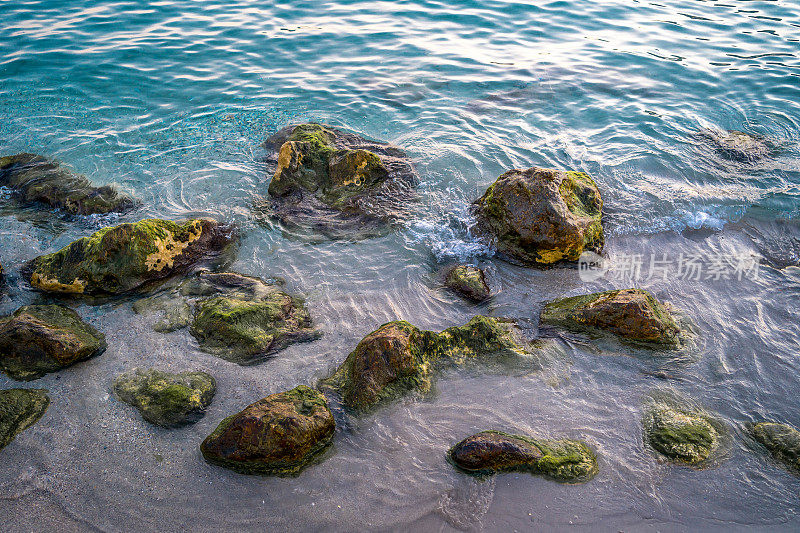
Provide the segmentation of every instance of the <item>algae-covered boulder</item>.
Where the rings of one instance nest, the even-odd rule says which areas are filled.
[[[773,150],[772,143],[763,136],[735,130],[719,130],[706,128],[699,131],[698,136],[707,142],[719,153],[727,158],[743,162],[753,162],[770,155]]]
[[[683,333],[678,323],[668,307],[660,302],[647,291],[639,289],[624,289],[566,298],[547,303],[542,310],[540,319],[543,324],[558,326],[576,331],[605,332],[611,333],[627,341],[658,347],[673,348],[680,346]]]
[[[16,380],[31,380],[102,353],[106,347],[105,336],[90,325],[83,322],[77,313],[71,309],[60,305],[31,305],[21,307],[9,317],[0,320],[0,370]]]
[[[755,425],[752,429],[752,434],[756,441],[757,441],[767,448],[774,458],[784,464],[796,474],[800,474],[800,432],[791,425],[771,422],[763,422]]]
[[[285,127],[264,142],[276,170],[268,188],[269,201],[262,208],[270,218],[277,219],[289,232],[297,230],[334,239],[360,239],[383,233],[392,224],[406,219],[409,214],[409,202],[417,178],[408,156],[400,149],[384,143],[371,141],[326,125],[307,123]]]
[[[45,390],[37,389],[9,389],[0,391],[0,450],[8,445],[18,434],[31,426],[40,419],[49,406],[50,400]]]
[[[404,321],[396,321],[385,324],[365,337],[332,376],[321,381],[322,386],[338,392],[346,406],[354,410],[368,410],[383,401],[400,396],[412,390],[427,392],[431,389],[433,371],[449,364],[464,364],[469,361],[529,357],[537,350],[537,346],[525,340],[513,321],[482,316],[477,316],[465,325],[446,329],[440,333],[422,330]]]
[[[652,401],[646,410],[642,422],[646,442],[660,454],[673,461],[692,466],[699,466],[708,461],[720,443],[724,426],[714,418],[700,409],[689,405],[681,405],[667,401]]]
[[[483,270],[474,266],[468,265],[457,265],[446,272],[445,279],[445,285],[460,295],[474,302],[481,302],[487,300],[491,295]]]
[[[85,176],[74,173],[57,162],[35,154],[23,153],[14,155],[0,157],[0,185],[11,189],[19,199],[26,203],[40,203],[60,210],[71,215],[105,214],[112,212],[123,212],[133,208],[139,203],[129,196],[121,193],[111,186],[94,187]]]
[[[201,452],[207,461],[246,474],[287,475],[297,474],[317,457],[331,442],[335,429],[335,421],[324,396],[319,392],[307,386],[299,386],[291,390],[269,396],[249,406],[242,411],[223,420],[210,436],[201,444]]]
[[[147,285],[190,270],[196,263],[216,257],[234,239],[234,231],[212,219],[201,218],[179,223],[158,219],[149,219],[102,229],[87,237],[76,240],[58,252],[38,257],[29,263],[23,271],[34,288],[44,291],[60,293],[96,295],[113,295],[142,289]]]
[[[447,456],[449,461],[458,468],[466,472],[476,474],[492,474],[502,472],[528,472],[532,474],[541,475],[563,482],[574,482],[587,481],[597,475],[598,469],[596,457],[592,450],[582,441],[565,439],[552,440],[535,438],[523,435],[514,435],[496,431],[483,431],[466,438],[451,448]]]
[[[526,170],[511,170],[501,175],[473,205],[473,211],[476,217],[475,233],[489,240],[504,257],[529,265],[549,265],[562,261],[577,261],[584,250],[600,253],[604,244],[604,234],[601,222],[602,210],[602,200],[596,184],[586,173],[556,170],[533,167]]]
[[[216,392],[216,382],[212,376],[204,372],[193,372],[171,373],[153,369],[145,370],[137,369],[118,376],[114,381],[113,390],[121,400],[135,407],[146,421],[159,426],[170,428],[194,423],[204,415]]]
[[[162,331],[173,331],[190,324],[190,333],[197,339],[201,349],[230,361],[242,364],[255,363],[293,343],[310,341],[319,338],[321,333],[313,327],[311,318],[302,298],[287,293],[278,282],[269,283],[263,280],[232,272],[214,273],[207,271],[201,271],[184,282],[175,290],[136,303],[133,308],[140,313],[155,309],[164,313],[164,318],[155,325],[155,329]]]

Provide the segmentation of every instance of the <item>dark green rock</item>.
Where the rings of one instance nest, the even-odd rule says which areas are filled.
[[[701,129],[697,135],[707,142],[720,154],[729,159],[744,162],[753,162],[768,156],[773,152],[773,147],[771,142],[763,136],[735,130],[727,130]]]
[[[31,305],[22,307],[9,317],[0,320],[0,369],[12,378],[19,380],[31,380],[102,353],[106,347],[105,336],[90,325],[83,322],[77,313],[71,309],[60,305]]]
[[[194,423],[204,415],[216,392],[216,384],[214,378],[205,372],[186,372],[175,374],[154,369],[144,370],[137,369],[116,377],[113,387],[114,391],[121,400],[137,408],[145,420],[156,425],[169,428]]]
[[[513,321],[476,315],[468,324],[449,328],[439,333],[421,330],[405,321],[396,321],[385,324],[364,338],[333,375],[321,381],[322,386],[338,392],[346,406],[354,410],[369,410],[383,401],[393,399],[413,390],[428,392],[431,388],[434,371],[449,364],[462,365],[470,361],[499,360],[507,358],[513,360],[529,357],[542,348],[544,340],[534,344],[526,341]]]
[[[9,389],[0,391],[0,449],[4,448],[20,433],[38,421],[48,408],[50,401],[45,390],[33,389]]]
[[[752,434],[756,441],[764,445],[774,458],[785,465],[796,474],[800,474],[800,431],[790,425],[771,422],[763,422],[755,425],[752,430]]]
[[[496,431],[484,431],[466,438],[451,448],[448,453],[448,460],[458,468],[468,473],[488,475],[503,472],[527,472],[532,474],[541,475],[563,482],[574,482],[587,481],[595,476],[598,471],[596,456],[583,441],[565,439],[553,440],[535,438],[523,435],[514,435]]]
[[[476,217],[474,232],[490,241],[505,258],[528,265],[548,266],[561,261],[577,261],[585,250],[601,253],[604,243],[604,233],[602,223],[602,199],[595,183],[585,172],[563,171],[534,167],[524,170],[511,170],[501,175],[473,205],[473,211]]]
[[[540,319],[543,324],[558,326],[575,331],[604,332],[614,334],[627,341],[664,348],[675,348],[681,345],[683,332],[667,306],[661,303],[647,291],[639,289],[624,289],[571,297],[547,303],[541,313]]]
[[[489,287],[486,281],[484,272],[480,269],[476,267],[468,265],[459,265],[452,268],[446,273],[445,280],[445,285],[460,295],[474,302],[481,302],[487,300],[491,296]]]
[[[23,271],[34,288],[44,291],[69,294],[114,295],[142,289],[147,285],[190,270],[197,263],[218,256],[234,237],[232,230],[213,220],[202,218],[179,223],[158,219],[143,220],[133,224],[127,223],[103,229],[91,235],[73,242],[58,252],[39,257],[30,262]]]
[[[21,153],[0,158],[0,186],[8,187],[25,203],[39,203],[61,210],[70,215],[106,214],[112,212],[124,212],[137,206],[137,201],[109,186],[94,187],[85,176],[73,172],[56,162],[35,154]]]
[[[268,216],[280,222],[292,237],[299,230],[332,238],[361,239],[385,232],[387,225],[404,220],[410,215],[409,205],[412,189],[417,180],[413,167],[403,151],[384,143],[369,141],[359,136],[320,124],[308,123],[285,127],[263,143],[273,158],[276,170],[268,188],[269,202],[259,208]]]
[[[335,421],[324,396],[319,392],[306,386],[299,386],[294,389],[269,396],[249,406],[242,411],[223,420],[211,435],[206,438],[201,446],[201,452],[207,461],[242,473],[274,475],[295,475],[315,460],[330,443],[335,431]]]
[[[654,401],[648,407],[642,420],[646,442],[655,450],[670,460],[692,466],[699,466],[707,462],[720,444],[722,424],[700,409],[689,406],[678,406],[672,402],[662,401]]]

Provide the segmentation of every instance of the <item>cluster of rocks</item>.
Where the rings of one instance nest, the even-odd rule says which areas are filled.
[[[152,219],[105,228],[24,265],[21,271],[32,288],[53,295],[103,296],[135,295],[134,311],[162,313],[154,328],[164,333],[187,327],[202,350],[239,364],[254,364],[292,344],[320,338],[302,298],[287,292],[282,282],[199,268],[228,251],[238,238],[235,228],[211,219],[200,218],[181,222]],[[293,475],[324,456],[337,430],[330,403],[336,401],[347,414],[357,416],[409,393],[427,394],[439,370],[464,364],[536,360],[557,338],[528,339],[514,320],[478,315],[465,324],[433,333],[401,320],[384,324],[361,340],[341,365],[314,388],[303,385],[264,398],[223,420],[199,447],[206,461],[246,473]],[[264,143],[276,168],[262,212],[289,229],[295,227],[334,238],[361,238],[379,233],[405,217],[417,177],[408,157],[400,149],[319,124],[303,124],[286,127]],[[502,258],[520,264],[539,267],[574,262],[586,251],[603,252],[602,200],[596,184],[586,173],[535,168],[505,172],[473,205],[476,224],[473,231],[493,244]],[[647,291],[632,288],[571,297],[545,303],[539,325],[591,336],[611,335],[626,343],[659,351],[682,349],[688,336],[682,319]],[[66,306],[53,304],[24,306],[0,322],[0,370],[15,380],[32,380],[101,354],[107,346],[103,335]],[[586,482],[599,472],[596,454],[584,440],[548,438],[490,430],[471,435],[453,446],[445,457],[460,471],[482,475],[512,471],[527,472],[564,482]],[[73,214],[120,212],[135,207],[137,201],[109,187],[93,187],[88,180],[45,158],[28,154],[0,158],[0,185],[10,188],[24,202],[43,204]],[[135,407],[146,421],[168,429],[194,423],[205,414],[216,393],[215,378],[204,372],[171,373],[153,368],[131,370],[116,377],[111,386],[117,398]],[[725,424],[691,403],[661,398],[650,401],[641,420],[646,444],[663,457],[690,466],[704,466],[714,457],[726,435]],[[35,389],[0,390],[0,448],[42,417],[50,401],[45,392]],[[752,427],[752,434],[774,457],[800,472],[800,432],[789,426],[765,421]],[[485,273],[474,265],[454,265],[445,272],[444,285],[477,304],[492,297]],[[165,282],[180,275],[185,279],[165,289]]]

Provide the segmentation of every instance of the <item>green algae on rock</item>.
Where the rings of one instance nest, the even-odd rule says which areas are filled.
[[[491,295],[483,270],[474,266],[468,265],[458,265],[448,270],[445,276],[445,285],[460,295],[474,302],[481,302],[487,300]]]
[[[218,256],[234,238],[232,229],[212,219],[202,218],[179,223],[158,219],[149,219],[102,229],[89,236],[76,240],[60,251],[36,258],[25,267],[24,273],[32,286],[42,291],[71,294],[112,295],[141,290],[147,285],[190,270],[197,263]]]
[[[477,316],[465,325],[446,329],[440,333],[421,330],[405,321],[396,321],[388,323],[363,338],[333,375],[321,381],[321,386],[334,390],[340,394],[345,405],[354,410],[369,410],[381,402],[395,398],[413,390],[425,393],[431,389],[434,370],[449,364],[464,364],[470,361],[494,359],[530,357],[538,348],[524,339],[514,321],[481,316]]]
[[[113,212],[124,212],[137,206],[138,202],[127,195],[118,192],[114,187],[108,186],[94,187],[85,176],[74,173],[57,162],[38,155],[27,153],[0,157],[0,186],[9,187],[24,203],[41,203],[60,210],[71,215],[107,214]]]
[[[720,445],[724,425],[713,417],[702,410],[690,405],[680,405],[675,402],[661,399],[650,402],[642,419],[645,441],[656,451],[670,460],[691,466],[701,466],[707,462]]]
[[[137,302],[133,308],[140,313],[151,310],[164,311],[164,318],[153,327],[160,331],[173,331],[187,325],[203,350],[238,364],[253,364],[293,343],[318,339],[322,334],[313,328],[311,318],[302,298],[288,294],[278,283],[268,283],[260,279],[231,272],[215,273],[204,270],[183,282],[176,290]]]
[[[201,452],[207,461],[245,474],[295,475],[316,459],[331,442],[335,429],[335,421],[323,394],[307,386],[299,386],[291,390],[271,395],[252,404],[239,413],[224,419],[214,431],[201,443]]]
[[[542,439],[490,430],[481,432],[468,437],[451,448],[447,455],[448,460],[459,469],[468,473],[488,475],[503,472],[527,472],[564,482],[577,482],[588,481],[598,473],[596,454],[583,442],[578,440],[562,439],[554,440]]]
[[[41,418],[51,403],[46,390],[38,389],[8,389],[0,391],[0,450],[8,445],[18,434],[31,426]]]
[[[154,369],[145,370],[137,369],[118,376],[114,381],[113,390],[121,400],[135,407],[146,421],[159,426],[170,428],[194,423],[204,415],[216,392],[216,382],[212,376],[204,372],[193,372],[171,373]]]
[[[262,207],[268,216],[279,221],[286,228],[299,228],[334,239],[361,239],[385,232],[387,226],[405,219],[409,215],[408,206],[417,177],[408,157],[402,150],[384,143],[371,141],[326,125],[307,123],[285,127],[263,143],[274,159],[276,170],[268,188],[269,203]]]
[[[660,302],[647,291],[639,289],[623,289],[566,298],[547,303],[542,310],[540,319],[543,324],[563,327],[575,331],[608,332],[630,342],[665,348],[676,348],[681,345],[683,332],[669,308]]]
[[[602,199],[595,183],[586,173],[533,167],[525,170],[513,169],[501,175],[473,205],[473,211],[476,217],[475,234],[490,240],[500,254],[506,258],[528,265],[548,266],[561,261],[577,261],[584,250],[600,253],[604,245],[604,233],[601,221],[602,213]]]
[[[74,310],[60,305],[31,305],[21,307],[9,317],[0,320],[0,370],[16,380],[31,380],[102,353],[106,347],[105,336],[90,325],[85,323]]]
[[[763,445],[771,454],[775,459],[785,465],[796,474],[800,475],[800,431],[790,425],[772,422],[762,422],[755,425],[752,429],[752,434],[756,441]]]

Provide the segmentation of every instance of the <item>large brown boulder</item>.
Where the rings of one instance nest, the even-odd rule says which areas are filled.
[[[105,336],[90,325],[82,321],[78,314],[70,308],[58,305],[32,305],[21,307],[8,318],[0,319],[0,370],[16,380],[31,380],[102,353],[106,347]]]
[[[69,215],[81,215],[102,214],[127,211],[138,205],[138,201],[110,186],[95,187],[85,176],[75,173],[55,161],[31,153],[21,153],[0,158],[0,185],[11,189],[18,198],[26,203],[37,203],[61,210]]]
[[[576,331],[603,332],[611,333],[627,341],[667,348],[675,348],[681,345],[683,333],[679,325],[669,308],[660,302],[647,291],[639,289],[623,289],[566,298],[547,303],[542,311],[540,319],[543,324],[555,325]]]
[[[409,214],[409,203],[417,177],[409,158],[402,150],[385,143],[373,141],[329,126],[313,123],[287,126],[269,138],[264,144],[270,154],[275,170],[268,188],[269,201],[261,207],[269,217],[280,222],[291,236],[296,230],[335,239],[360,239],[383,233],[392,224],[406,219]]]
[[[180,223],[159,219],[149,219],[102,229],[89,236],[76,240],[59,251],[33,259],[23,270],[33,288],[49,292],[94,295],[114,295],[142,289],[147,285],[188,271],[198,263],[216,257],[229,245],[234,237],[232,229],[212,219],[200,218]]]
[[[502,472],[525,472],[545,476],[559,481],[570,482],[587,481],[596,475],[598,468],[596,457],[590,448],[582,441],[565,439],[554,440],[533,438],[525,435],[514,435],[496,431],[484,431],[466,438],[451,448],[448,453],[449,461],[463,471],[475,474],[492,474]]]
[[[586,173],[556,170],[534,167],[524,170],[511,170],[501,175],[472,206],[477,221],[474,230],[478,235],[491,241],[502,256],[527,265],[549,265],[562,261],[577,261],[584,251],[600,252],[604,244],[604,234],[601,221],[602,211],[602,200],[596,184]]]
[[[307,386],[299,386],[294,389],[269,396],[249,406],[239,413],[226,418],[200,446],[206,461],[244,473],[253,473],[275,475],[289,475],[298,473],[318,456],[320,452],[330,444],[335,430],[335,421],[323,395]]]

